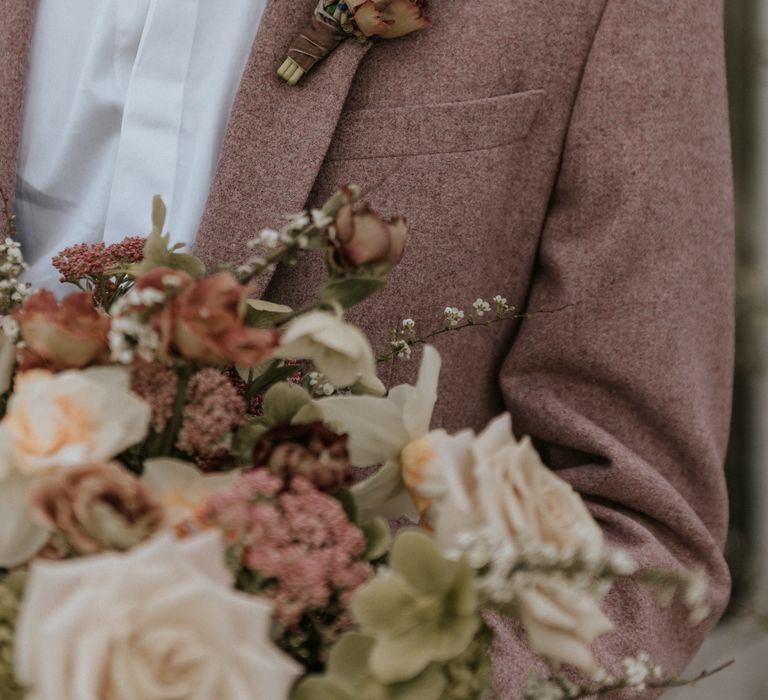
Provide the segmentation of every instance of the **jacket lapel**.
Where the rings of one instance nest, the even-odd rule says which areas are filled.
[[[195,246],[196,252],[210,267],[229,262],[241,262],[246,255],[246,244],[264,227],[280,227],[288,215],[298,212],[304,207],[328,148],[357,67],[366,49],[352,41],[345,42],[307,76],[298,87],[288,87],[275,74],[294,37],[308,22],[317,0],[269,0],[233,108],[212,187]],[[261,295],[269,283],[269,275],[263,275],[256,293]]]
[[[35,13],[36,0],[5,0],[0,27],[0,188],[12,200],[15,190],[16,172],[19,142],[21,131],[26,71]]]

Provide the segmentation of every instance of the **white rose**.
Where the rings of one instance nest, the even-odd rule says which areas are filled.
[[[590,646],[596,638],[614,629],[613,625],[600,608],[600,596],[580,589],[568,581],[549,578],[534,585],[525,585],[515,592],[514,610],[524,626],[532,649],[556,666],[562,663],[569,664],[592,676],[599,670],[591,651]]]
[[[19,618],[15,644],[17,680],[31,689],[27,700],[159,700],[163,698],[182,700],[285,700],[301,668],[273,645],[270,639],[271,604],[231,589],[231,576],[224,566],[221,543],[218,534],[207,533],[182,541],[162,535],[124,555],[108,554],[66,562],[37,562],[32,568]]]
[[[372,350],[366,336],[357,328],[334,314],[320,311],[313,311],[298,317],[291,322],[282,336],[280,345],[273,356],[288,359],[300,359],[311,360],[320,372],[333,384],[339,387],[348,387],[360,380],[369,385],[381,387],[381,383],[376,376],[376,365]]]
[[[5,417],[0,424],[0,566],[11,567],[22,563],[34,555],[47,540],[47,529],[32,521],[26,496],[34,480],[66,467],[107,461],[128,447],[142,440],[146,434],[151,414],[149,405],[129,390],[129,375],[125,369],[104,367],[82,371],[76,370],[54,374],[41,370],[34,370],[18,375]]]

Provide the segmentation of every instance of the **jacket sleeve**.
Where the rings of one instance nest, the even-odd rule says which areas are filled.
[[[531,434],[545,462],[582,494],[611,543],[626,550],[642,565],[703,568],[708,576],[713,614],[702,626],[690,627],[681,608],[661,609],[654,596],[630,584],[615,587],[606,609],[618,628],[595,645],[597,659],[614,670],[623,657],[647,650],[668,674],[682,670],[722,611],[729,594],[729,576],[722,554],[727,525],[727,501],[722,470],[729,430],[733,351],[733,238],[731,169],[720,0],[607,0],[582,76],[540,245],[527,307],[531,311],[571,305],[563,312],[530,317],[521,324],[501,371],[500,384],[518,434]],[[515,698],[532,662],[520,648],[519,630],[500,622],[495,675],[503,698]]]

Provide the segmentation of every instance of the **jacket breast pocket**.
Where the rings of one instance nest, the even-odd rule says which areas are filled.
[[[541,105],[545,93],[540,89],[466,101],[387,108],[369,108],[348,110],[343,113],[327,155],[327,161],[352,160],[474,151],[504,146],[525,138]]]

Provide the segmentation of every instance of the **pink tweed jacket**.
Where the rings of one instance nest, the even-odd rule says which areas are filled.
[[[608,604],[618,629],[598,643],[597,655],[606,664],[645,649],[671,673],[682,668],[720,614],[729,594],[729,577],[721,552],[728,518],[722,468],[728,435],[732,368],[732,199],[720,0],[481,0],[434,0],[433,29],[370,49],[347,42],[294,89],[283,86],[274,73],[293,37],[307,19],[317,0],[270,0],[235,105],[196,247],[209,264],[238,259],[257,230],[324,198],[340,183],[358,182],[379,211],[407,215],[411,235],[404,259],[385,291],[352,315],[382,345],[389,326],[404,316],[428,325],[446,305],[466,306],[499,293],[526,311],[568,308],[512,324],[442,336],[437,344],[444,357],[440,406],[434,421],[448,428],[481,427],[498,412],[510,410],[517,433],[533,435],[546,463],[584,495],[610,540],[647,565],[703,567],[711,583],[713,614],[702,627],[689,628],[680,609],[661,610],[651,595],[630,585],[617,587]],[[0,185],[12,193],[24,91],[25,61],[34,15],[34,0],[4,0],[0,14]],[[513,625],[499,619],[494,675],[501,699],[519,698],[524,677],[536,666]],[[260,292],[287,303],[300,304],[310,293],[321,271],[308,261],[291,270],[279,269]],[[382,379],[394,382],[414,379],[414,362],[398,361],[384,370]],[[52,105],[50,128],[57,129],[57,112]]]

